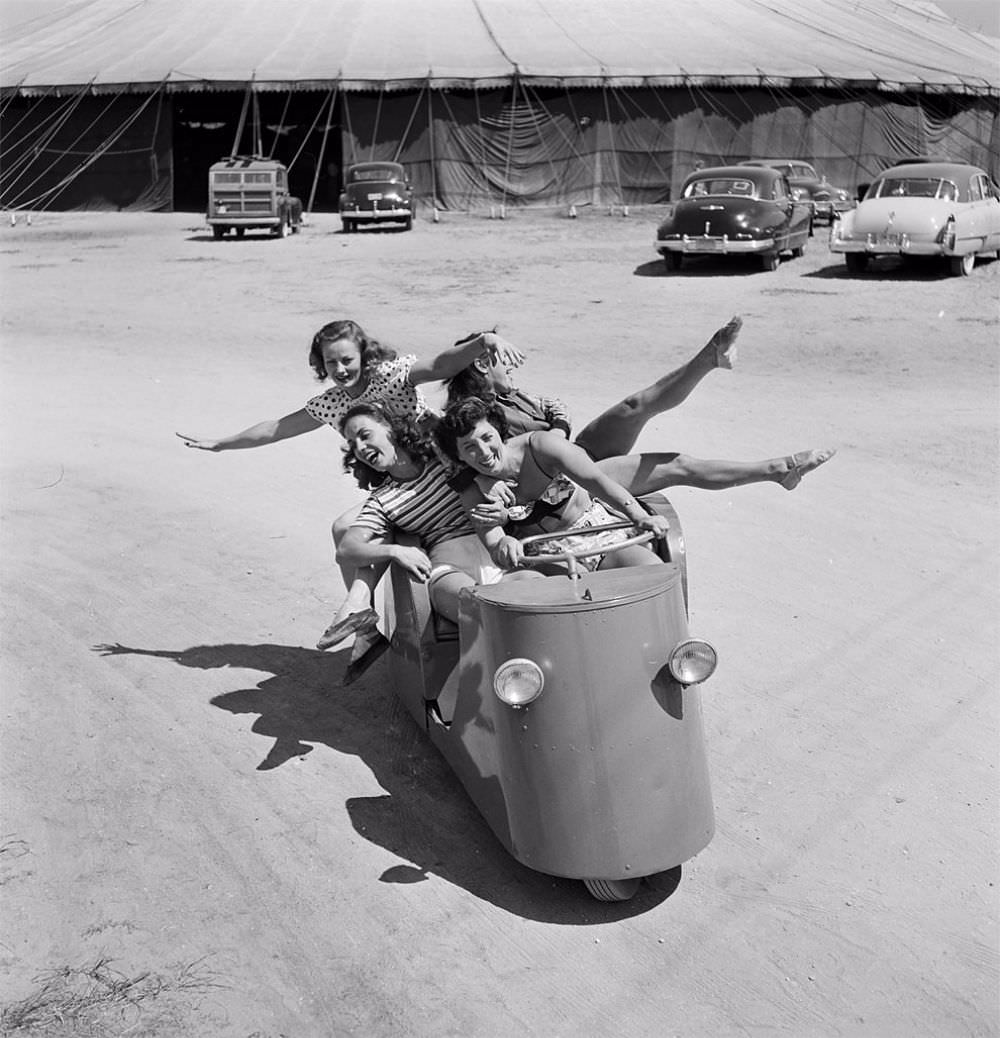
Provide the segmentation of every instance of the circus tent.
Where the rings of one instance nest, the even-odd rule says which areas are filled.
[[[419,199],[442,210],[471,210],[488,206],[625,205],[666,200],[695,165],[781,155],[811,161],[836,183],[856,186],[902,155],[931,153],[974,162],[1000,174],[1000,41],[963,28],[931,4],[910,0],[465,0],[297,0],[293,5],[259,0],[73,0],[8,32],[0,59],[1,203],[6,208],[200,209],[209,165],[228,153],[270,155],[289,165],[292,184],[311,209],[333,206],[344,166],[356,160],[395,159],[408,166]]]

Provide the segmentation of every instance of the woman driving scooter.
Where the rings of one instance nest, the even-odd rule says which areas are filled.
[[[449,406],[435,432],[441,448],[450,457],[494,481],[502,492],[490,500],[474,484],[461,491],[468,513],[495,563],[507,570],[520,566],[525,555],[519,537],[527,534],[558,533],[573,535],[577,531],[614,520],[602,502],[643,528],[662,536],[666,531],[666,519],[646,513],[635,498],[676,484],[720,490],[762,482],[774,482],[793,490],[803,476],[831,458],[835,450],[814,450],[757,462],[703,460],[676,453],[623,455],[594,462],[586,452],[556,432],[539,431],[508,437],[502,411],[478,398],[469,398]],[[596,556],[586,562],[589,569],[641,564],[645,561],[631,549],[606,557]],[[626,531],[611,531],[609,544],[628,538]],[[532,545],[533,554],[547,554],[545,541]],[[589,548],[602,546],[588,537]]]

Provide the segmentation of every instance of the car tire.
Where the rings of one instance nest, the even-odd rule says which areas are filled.
[[[950,267],[952,275],[957,276],[968,276],[972,274],[975,266],[976,254],[971,252],[961,256],[950,257]]]
[[[768,272],[776,270],[780,263],[780,258],[778,252],[762,253],[759,258],[762,270]]]
[[[804,256],[805,249],[801,245],[792,249],[791,252],[793,258],[800,258]]]
[[[619,902],[631,899],[638,890],[641,880],[637,879],[613,880],[585,879],[583,881],[588,891],[595,899],[606,902]]]
[[[869,266],[869,257],[863,253],[845,253],[844,257],[846,266],[849,273],[858,274],[866,272]]]
[[[412,217],[408,217],[404,220],[403,227],[403,231],[410,231],[412,228]]]
[[[354,232],[355,228],[354,221],[346,218],[342,220],[342,230],[344,234],[350,234]]]
[[[235,230],[236,238],[241,239],[244,237],[246,228],[242,227],[236,227]]]
[[[678,252],[666,252],[663,256],[666,270],[671,273],[677,272],[681,270],[683,265],[683,254]]]
[[[227,229],[223,226],[218,225],[214,225],[212,228],[213,236],[215,240],[221,240],[225,234]]]

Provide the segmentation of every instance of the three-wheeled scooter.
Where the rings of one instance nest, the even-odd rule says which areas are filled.
[[[606,548],[535,557],[536,563],[561,561],[567,573],[463,589],[457,626],[433,612],[426,587],[394,565],[385,598],[391,679],[397,695],[447,760],[498,839],[517,861],[543,873],[582,880],[597,900],[624,901],[634,895],[642,879],[673,868],[701,851],[713,837],[714,822],[703,734],[699,686],[715,670],[716,654],[711,645],[688,634],[685,546],[678,518],[666,498],[658,494],[643,498],[643,506],[668,518],[670,532],[653,544],[664,564],[589,572],[577,564],[582,556],[608,553]],[[650,541],[653,535],[644,532],[619,546]]]

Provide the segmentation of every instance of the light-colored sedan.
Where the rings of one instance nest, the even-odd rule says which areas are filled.
[[[967,164],[944,162],[923,162],[898,165],[879,173],[856,208],[844,214],[832,227],[829,249],[844,256],[848,272],[863,273],[874,258],[881,256],[916,256],[948,258],[953,274],[967,276],[972,272],[977,256],[1000,250],[1000,190],[982,168]]]

